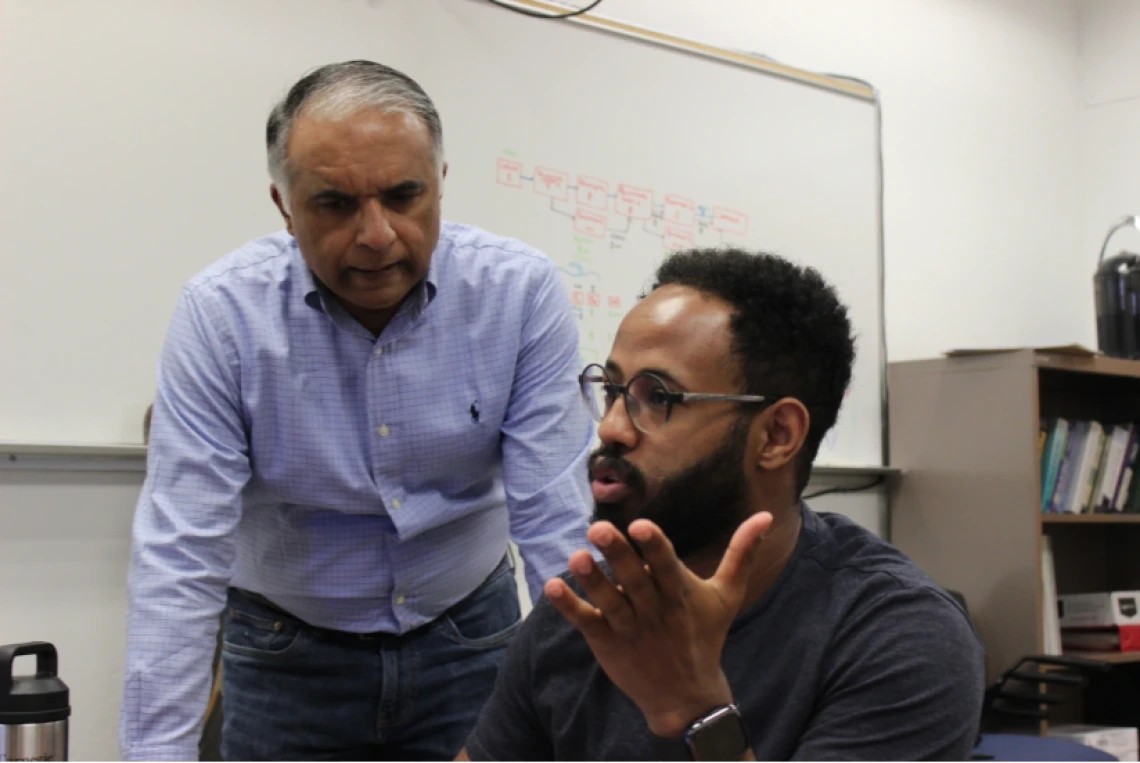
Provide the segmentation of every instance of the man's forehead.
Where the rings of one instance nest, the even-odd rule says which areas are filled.
[[[414,115],[402,112],[383,112],[373,109],[363,109],[344,116],[323,116],[319,113],[299,115],[289,137],[289,152],[294,161],[301,159],[321,161],[346,161],[358,155],[362,158],[377,155],[390,155],[411,159],[422,153],[426,157],[434,156],[431,135],[425,124]]]
[[[732,308],[727,302],[689,287],[668,285],[653,291],[630,311],[620,325],[610,357],[627,376],[649,367],[664,369],[688,386],[713,377],[724,377],[726,369],[735,367],[731,357],[731,330]]]

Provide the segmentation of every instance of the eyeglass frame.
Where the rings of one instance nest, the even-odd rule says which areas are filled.
[[[670,421],[673,408],[678,403],[717,401],[756,404],[772,401],[774,396],[722,394],[722,393],[677,392],[670,389],[668,383],[658,375],[647,371],[636,374],[624,385],[614,382],[605,367],[598,363],[591,363],[586,366],[578,377],[580,394],[588,410],[593,414],[593,406],[587,396],[586,383],[593,383],[592,378],[589,382],[585,379],[590,368],[597,368],[601,373],[602,381],[611,385],[622,397],[627,416],[636,429],[645,434],[660,430]],[[667,406],[664,420],[661,426],[654,430],[647,430],[640,425],[629,410],[629,389],[638,378],[645,376],[660,385],[664,392]],[[596,421],[601,423],[612,407],[612,402]]]

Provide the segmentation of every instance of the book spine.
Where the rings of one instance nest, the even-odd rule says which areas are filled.
[[[1089,503],[1088,512],[1104,512],[1110,509],[1111,500],[1119,477],[1120,467],[1130,430],[1121,426],[1116,426],[1106,430],[1104,446]]]
[[[1140,425],[1132,424],[1131,429],[1131,437],[1129,445],[1123,460],[1123,467],[1119,485],[1113,500],[1112,511],[1124,511],[1136,468],[1137,457],[1140,452]]]
[[[1074,483],[1073,474],[1078,465],[1079,455],[1082,451],[1085,434],[1085,422],[1079,421],[1073,423],[1062,458],[1056,483],[1050,502],[1049,513],[1061,513],[1067,502]]]
[[[1058,418],[1054,423],[1051,440],[1046,450],[1047,454],[1047,463],[1043,471],[1044,477],[1041,504],[1043,513],[1050,512],[1050,505],[1056,486],[1060,466],[1070,433],[1070,424],[1066,419]]]
[[[1099,423],[1094,421],[1089,423],[1088,435],[1085,439],[1083,451],[1079,455],[1077,470],[1074,475],[1075,484],[1065,509],[1068,513],[1078,514],[1084,512],[1090,493],[1090,485],[1102,442],[1103,431]]]
[[[1132,425],[1120,425],[1114,432],[1114,440],[1115,452],[1110,454],[1110,470],[1102,484],[1101,497],[1098,503],[1098,509],[1105,512],[1112,512],[1117,510],[1116,506],[1117,498],[1126,469],[1130,462],[1129,456],[1135,440],[1136,428]]]

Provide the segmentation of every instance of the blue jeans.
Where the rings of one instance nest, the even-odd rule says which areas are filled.
[[[449,760],[462,748],[484,702],[489,697],[501,659],[521,620],[513,570],[505,559],[478,589],[431,623],[401,635],[380,634],[361,636],[312,627],[233,588],[229,592],[223,641],[223,712],[222,757],[227,760]]]

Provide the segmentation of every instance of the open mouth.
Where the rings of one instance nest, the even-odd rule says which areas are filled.
[[[621,502],[632,493],[632,488],[626,481],[622,479],[618,469],[602,460],[596,463],[591,469],[591,491],[596,502],[601,504]]]

